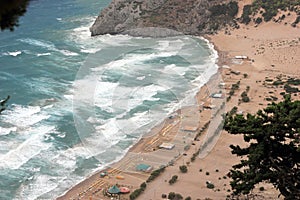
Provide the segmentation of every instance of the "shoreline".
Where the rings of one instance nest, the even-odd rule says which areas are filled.
[[[75,199],[73,193],[77,193],[78,189],[82,190],[83,186],[91,184],[90,183],[92,179],[94,181],[99,178],[99,174],[103,172],[111,170],[116,168],[115,166],[119,165],[122,161],[124,159],[131,153],[137,153],[138,150],[143,150],[138,146],[143,146],[147,141],[148,143],[149,138],[142,136],[139,140],[129,147],[128,148],[126,154],[121,158],[108,164],[101,169],[97,169],[90,175],[80,181],[73,186],[62,194],[56,198],[57,200],[68,199]],[[214,45],[210,40],[205,37],[199,36],[191,36],[202,40],[206,42],[211,52],[211,56],[214,56],[214,65],[217,65],[218,68],[216,72],[199,88],[194,96],[198,105],[181,107],[172,113],[171,116],[176,115],[178,116],[183,111],[181,110],[190,109],[195,106],[200,106],[198,101],[203,101],[210,97],[206,96],[203,98],[201,97],[202,93],[206,93],[208,85],[212,85],[221,69],[218,62],[220,62],[218,52]],[[159,135],[160,131],[164,129],[167,122],[169,118],[164,118],[159,124],[155,126],[148,132],[144,135]],[[158,128],[160,130],[155,130]],[[151,174],[147,174],[147,176],[149,175]],[[202,127],[197,127],[200,128]],[[127,173],[129,172],[124,172]]]

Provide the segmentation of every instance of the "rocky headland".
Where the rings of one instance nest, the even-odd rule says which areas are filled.
[[[195,35],[199,35],[205,33],[212,33],[225,25],[236,26],[237,24],[234,18],[238,11],[238,7],[237,2],[218,0],[187,0],[185,1],[179,0],[113,0],[108,7],[103,10],[98,17],[93,25],[90,29],[92,36],[106,34],[128,34],[136,36],[160,36],[184,34]]]

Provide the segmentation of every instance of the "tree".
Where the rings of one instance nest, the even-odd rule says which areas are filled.
[[[299,142],[300,124],[300,101],[296,101],[292,102],[290,95],[286,95],[284,101],[279,103],[273,103],[263,110],[259,110],[256,115],[249,114],[245,117],[242,115],[227,115],[224,126],[225,130],[232,134],[244,134],[244,141],[248,143],[247,147],[241,148],[238,144],[237,146],[231,145],[232,154],[244,157],[239,164],[233,166],[231,173],[232,180],[231,185],[234,194],[248,194],[254,188],[256,184],[265,181],[272,183],[287,200],[296,199],[300,199],[300,146]]]
[[[3,100],[0,101],[0,114],[6,109],[6,105],[5,105],[10,98],[10,96],[7,96],[7,98]]]
[[[186,165],[181,165],[183,166],[179,166],[180,171],[183,173],[187,173],[188,170]]]
[[[18,22],[19,17],[24,15],[26,11],[26,9],[29,4],[29,1],[31,0],[11,0],[7,1],[1,1],[0,12],[0,24],[1,30],[9,29],[9,30],[13,31],[15,27],[19,25]]]

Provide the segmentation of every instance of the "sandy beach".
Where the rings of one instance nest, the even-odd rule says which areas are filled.
[[[274,81],[300,77],[300,34],[299,27],[293,28],[290,24],[294,21],[293,14],[280,23],[271,22],[263,23],[256,27],[252,24],[247,26],[243,25],[238,29],[221,30],[218,34],[206,36],[215,46],[219,53],[219,73],[215,76],[200,90],[195,99],[197,103],[193,106],[183,108],[175,113],[161,124],[156,127],[136,144],[123,159],[106,170],[109,174],[102,179],[99,172],[74,187],[63,196],[57,199],[111,199],[102,195],[103,191],[112,185],[117,184],[126,186],[132,191],[140,187],[140,184],[146,181],[150,174],[136,171],[135,165],[146,162],[156,169],[169,162],[173,162],[161,175],[147,185],[146,190],[139,196],[139,200],[155,200],[162,199],[162,195],[171,192],[180,193],[184,198],[189,196],[193,199],[224,199],[231,194],[230,179],[227,175],[233,164],[237,163],[239,159],[231,154],[229,144],[236,144],[245,145],[241,136],[234,136],[222,131],[215,136],[207,147],[203,148],[204,142],[208,140],[208,135],[214,133],[221,120],[220,115],[236,106],[239,113],[254,113],[259,109],[266,107],[271,101],[277,102],[283,99],[280,93],[285,91],[283,87],[273,85]],[[253,192],[257,199],[278,199],[278,192],[271,184],[261,183]],[[239,88],[229,101],[226,100],[232,84],[239,82]],[[175,143],[176,148],[170,151],[156,148],[163,143]],[[241,92],[248,90],[249,102],[245,103],[241,101]],[[195,140],[195,136],[209,120],[211,125]],[[210,95],[220,90],[223,95],[220,99],[210,98]],[[174,174],[178,176],[178,181],[171,186],[168,182]],[[179,165],[188,165],[188,173],[179,172]],[[202,149],[193,163],[191,157],[199,148]],[[207,182],[214,184],[214,189],[207,188]],[[191,145],[185,152],[183,156],[183,150],[187,144]],[[129,199],[129,195],[122,195],[120,199]],[[299,99],[299,93],[292,96],[293,99]],[[263,191],[259,191],[258,187],[264,187]],[[242,59],[235,56],[244,56]],[[221,106],[225,101],[225,107]],[[225,84],[220,87],[221,82]]]

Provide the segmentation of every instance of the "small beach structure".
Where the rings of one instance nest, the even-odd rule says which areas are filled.
[[[115,178],[119,180],[124,180],[126,178],[123,176],[119,175],[118,174]]]
[[[223,98],[224,97],[222,93],[215,93],[210,96],[213,98]]]
[[[113,196],[118,196],[118,199],[120,199],[120,196],[121,192],[119,188],[120,187],[118,187],[115,185],[114,185],[108,189],[107,192],[109,195],[115,197]]]
[[[159,148],[168,150],[172,150],[175,146],[174,144],[170,143],[162,143],[159,147]]]
[[[236,56],[235,55],[235,59],[242,59],[243,60],[248,59],[248,56],[240,55]]]
[[[218,86],[220,87],[218,88],[224,88],[226,85],[226,83],[222,82],[220,82]]]
[[[181,129],[184,131],[189,132],[195,132],[199,129],[198,128],[197,126],[185,126]]]
[[[206,102],[203,106],[204,109],[214,109],[216,106],[212,104],[211,104],[208,102]]]
[[[145,164],[139,164],[136,166],[136,170],[138,171],[145,172],[150,172],[152,170],[152,166]]]
[[[231,73],[235,75],[240,75],[240,73],[242,72],[238,71],[231,70]]]
[[[105,171],[100,173],[100,177],[102,178],[108,175],[109,174]]]
[[[113,186],[109,188],[107,192],[111,194],[119,194],[120,192],[119,186],[118,188],[116,185],[113,185]]]

